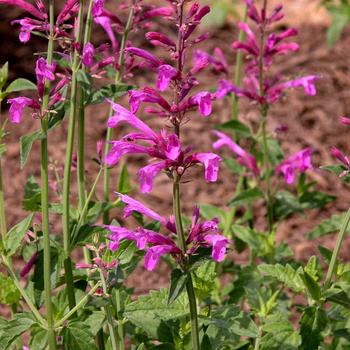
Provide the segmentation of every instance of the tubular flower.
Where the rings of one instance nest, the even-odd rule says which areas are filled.
[[[160,222],[162,226],[166,228],[170,231],[169,235],[164,235],[160,233],[142,228],[131,230],[122,227],[110,225],[103,226],[110,231],[109,240],[109,248],[113,251],[117,250],[121,241],[126,240],[135,241],[138,249],[147,251],[144,258],[145,268],[150,271],[154,270],[162,256],[167,254],[171,255],[180,262],[184,259],[183,253],[176,243],[176,230],[172,219],[166,219],[145,206],[141,203],[125,195],[120,195],[121,201],[126,204],[124,211],[124,216],[129,217],[132,211],[136,211],[152,219]],[[226,252],[226,248],[229,241],[226,237],[220,235],[218,229],[218,219],[213,219],[209,221],[199,222],[199,208],[195,208],[191,225],[188,230],[187,246],[188,246],[186,254],[193,255],[201,247],[207,248],[212,247],[212,259],[219,262],[224,259]]]
[[[212,153],[198,153],[190,154],[191,148],[183,149],[177,134],[168,134],[164,129],[158,134],[131,112],[118,104],[111,102],[113,110],[117,113],[108,120],[108,127],[115,127],[121,122],[125,122],[134,128],[139,132],[126,134],[121,141],[112,141],[112,146],[110,151],[106,156],[105,161],[108,166],[113,166],[117,164],[122,156],[128,154],[145,154],[157,160],[156,161],[140,169],[138,175],[142,192],[147,193],[152,190],[153,182],[154,177],[163,170],[168,170],[172,169],[176,171],[181,175],[190,167],[198,163],[203,164],[205,171],[205,178],[207,182],[216,182],[219,167],[220,157]],[[134,141],[143,141],[142,146]]]
[[[276,169],[277,174],[283,174],[286,184],[294,184],[296,176],[296,172],[298,171],[302,173],[306,172],[309,169],[313,169],[312,162],[312,150],[310,147],[298,152],[287,159],[277,166]]]
[[[9,118],[11,122],[17,124],[21,122],[23,114],[25,108],[28,107],[32,110],[32,116],[42,118],[41,105],[40,101],[42,98],[44,93],[45,83],[48,80],[53,82],[56,78],[55,72],[56,64],[54,63],[50,65],[47,62],[44,58],[40,57],[36,63],[36,69],[35,69],[37,81],[37,99],[24,97],[22,96],[10,99],[7,101],[10,105],[9,114],[10,114]],[[61,91],[68,82],[67,78],[64,77],[54,86],[50,92],[49,108],[57,103],[62,101],[62,96]]]
[[[293,28],[287,29],[280,33],[267,33],[270,24],[278,21],[283,18],[282,10],[283,6],[277,6],[268,17],[265,7],[259,13],[252,0],[246,0],[248,8],[248,15],[256,24],[258,28],[259,38],[251,27],[246,23],[240,23],[239,28],[246,34],[246,41],[236,41],[232,44],[232,48],[248,54],[249,56],[248,62],[245,68],[245,77],[243,81],[243,86],[240,88],[226,80],[221,80],[216,93],[216,98],[224,98],[228,93],[233,93],[241,97],[245,97],[256,102],[261,105],[268,105],[277,102],[282,96],[287,89],[299,87],[303,87],[306,94],[314,96],[316,93],[315,81],[319,78],[315,75],[305,76],[290,80],[286,80],[280,75],[271,75],[269,70],[273,62],[274,57],[299,50],[299,45],[294,42],[286,42],[284,41],[298,34],[297,30]],[[264,41],[262,46],[260,43],[260,34],[264,32]],[[264,71],[263,81],[261,86],[259,74]]]
[[[232,152],[238,156],[238,162],[252,172],[255,176],[259,176],[260,173],[255,157],[243,149],[228,136],[222,132],[216,131],[212,131],[219,139],[213,144],[213,148],[217,150],[225,146],[229,148]]]

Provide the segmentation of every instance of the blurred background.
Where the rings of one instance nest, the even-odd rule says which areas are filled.
[[[271,109],[268,128],[272,134],[282,124],[288,131],[277,134],[287,155],[309,146],[314,149],[314,170],[308,174],[318,185],[318,189],[337,196],[336,201],[321,211],[316,209],[299,216],[290,217],[278,230],[278,240],[284,240],[291,244],[297,259],[307,260],[312,253],[316,252],[318,243],[330,248],[334,245],[334,236],[326,236],[313,241],[307,239],[307,233],[324,218],[346,210],[350,203],[350,191],[334,176],[320,170],[318,166],[338,163],[330,155],[330,146],[337,146],[346,154],[350,154],[350,128],[339,123],[339,116],[350,115],[350,24],[350,1],[289,0],[281,1],[269,0],[269,6],[283,2],[285,9],[285,18],[280,25],[282,30],[285,26],[294,26],[300,31],[296,41],[300,44],[300,51],[279,60],[274,66],[274,71],[291,77],[303,74],[318,74],[320,78],[317,84],[318,94],[314,97],[305,96],[302,91],[290,91],[287,97]],[[23,217],[22,202],[24,186],[29,176],[40,177],[39,145],[35,144],[28,163],[22,171],[19,165],[19,138],[24,134],[36,130],[40,123],[27,114],[21,125],[9,125],[8,129],[10,133],[7,139],[7,152],[4,160],[6,208],[9,226],[17,222]],[[12,20],[20,18],[25,15],[13,7],[0,6],[0,66],[8,61],[10,65],[11,79],[21,77],[34,81],[35,53],[45,50],[45,41],[35,36],[25,46],[18,41],[18,27],[10,24]],[[235,54],[229,46],[237,37],[237,26],[243,6],[243,1],[223,0],[211,0],[212,12],[206,21],[206,31],[211,32],[211,38],[202,44],[200,48],[209,52],[218,46],[224,51],[231,66],[232,76],[234,71]],[[196,173],[192,172],[183,192],[185,214],[190,214],[195,204],[213,204],[224,208],[233,195],[236,179],[223,165],[218,183],[208,185]],[[184,136],[186,142],[203,151],[211,151],[212,140],[210,130],[230,118],[230,100],[215,103],[214,114],[208,120],[195,115],[186,126]],[[93,181],[97,169],[92,159],[96,154],[95,143],[104,137],[107,112],[106,104],[90,107],[87,117],[87,179]],[[153,192],[147,196],[137,195],[137,191],[132,194],[163,214],[169,215],[171,210],[171,188],[166,175],[157,178]],[[65,122],[51,133],[50,141],[51,178],[62,171],[67,131],[67,126]],[[141,293],[151,287],[163,286],[168,282],[162,268],[156,273],[149,274],[140,267],[142,277],[136,272],[130,284],[137,285],[137,290]],[[257,116],[255,109],[247,103],[241,101],[240,118],[253,124]],[[127,159],[133,187],[137,189],[136,170],[145,160],[138,156]],[[143,34],[139,32],[131,35],[135,46],[151,49]],[[52,214],[51,225],[53,232],[60,234],[60,218]],[[152,74],[144,72],[136,77],[139,83],[155,79]],[[201,77],[209,88],[215,87],[216,81],[208,74]],[[94,40],[102,42],[106,40],[104,33],[96,27]],[[256,208],[257,221],[264,221],[264,209]],[[115,9],[119,1],[111,0],[108,5],[111,10]],[[344,258],[349,250],[350,243],[347,239],[343,251]],[[245,255],[239,256],[233,253],[233,258],[244,262]],[[116,185],[118,169],[113,174],[113,184]],[[164,121],[151,120],[155,127]],[[4,102],[3,113],[7,114],[7,106]],[[155,23],[163,31],[165,25]],[[165,3],[161,0],[155,3]],[[147,1],[152,4],[156,1]]]

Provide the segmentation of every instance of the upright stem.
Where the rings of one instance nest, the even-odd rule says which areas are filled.
[[[81,87],[79,90],[80,94],[80,98],[78,118],[78,141],[77,164],[77,179],[78,187],[79,209],[81,211],[85,204],[86,199],[85,180],[85,95],[84,91]],[[84,36],[83,47],[90,41],[91,36],[92,18],[92,14],[93,0],[90,0],[87,16]],[[85,66],[81,69],[85,72]]]
[[[106,315],[109,332],[111,340],[111,342],[112,350],[118,350],[118,338],[115,327],[114,326],[113,314],[109,303],[108,305],[104,306],[104,310]],[[106,281],[101,268],[100,270],[100,277],[102,284],[104,295],[107,295],[108,291]],[[120,344],[124,341],[123,337],[121,340],[120,338]],[[125,348],[124,347],[124,345],[119,347],[119,349]]]
[[[350,221],[350,209],[348,209],[337,238],[336,244],[332,255],[331,260],[326,277],[325,284],[325,288],[329,288],[330,287],[332,278],[334,274],[335,268],[336,270],[337,260],[340,252],[341,246],[343,241],[349,225]]]
[[[124,30],[121,42],[120,50],[119,63],[119,69],[116,73],[115,80],[115,84],[120,84],[123,79],[124,70],[125,66],[125,49],[127,40],[130,32],[132,28],[134,12],[134,6],[132,6],[130,10],[128,18],[127,23]],[[104,197],[104,201],[108,203],[110,199],[110,169],[107,167],[105,167],[104,174],[104,184],[103,189]],[[107,132],[105,142],[105,146],[104,155],[106,156],[109,152],[111,148],[110,142],[112,138],[113,130],[112,128],[107,128]],[[104,224],[109,224],[109,210],[105,210],[103,217]],[[109,115],[109,119],[113,114],[113,109],[110,105]],[[136,4],[136,0],[134,0],[134,5]]]
[[[188,277],[186,288],[189,301],[191,324],[192,346],[192,350],[200,350],[199,335],[198,320],[197,305],[195,293],[192,280],[191,273],[187,271]],[[179,241],[179,245],[184,254],[186,253],[186,240],[183,227],[181,215],[180,194],[180,181],[179,177],[176,173],[174,177],[173,192],[173,202],[174,214],[175,218],[176,230],[178,237]]]
[[[42,107],[42,115],[44,116],[41,122],[42,131],[45,136],[41,141],[41,179],[42,187],[41,196],[42,218],[43,245],[44,255],[43,259],[44,263],[44,288],[46,305],[48,338],[49,349],[54,350],[57,348],[56,341],[56,337],[54,329],[54,320],[51,296],[51,256],[49,226],[49,198],[48,163],[48,130],[49,114],[47,110],[49,105],[50,81],[46,79]],[[52,65],[53,54],[54,32],[54,0],[49,0],[49,9],[50,31],[47,54],[47,63]]]
[[[70,246],[71,237],[70,232],[70,196],[71,174],[75,129],[77,105],[77,94],[78,90],[77,75],[80,63],[79,60],[79,54],[78,49],[75,48],[72,69],[72,75],[70,105],[69,125],[66,149],[66,157],[64,170],[63,189],[63,196],[62,194],[63,202],[63,234],[65,258],[64,264],[67,290],[69,305],[70,309],[74,308],[76,304],[75,297],[73,276],[72,269],[72,264],[70,254],[71,247]],[[78,17],[78,26],[75,35],[76,42],[81,44],[83,17],[83,10],[84,0],[80,0],[80,5]]]
[[[243,59],[243,52],[239,50],[238,49],[236,56],[235,78],[235,84],[238,88],[241,84],[242,75]],[[237,120],[238,118],[239,101],[239,97],[235,94],[234,93],[233,98],[232,119]],[[243,42],[245,38],[245,32],[242,30],[239,31],[238,41]],[[246,22],[247,18],[248,8],[248,6],[245,6],[245,8],[243,18],[243,22]]]
[[[0,223],[1,235],[2,241],[5,236],[7,232],[6,217],[5,209],[4,192],[3,184],[2,165],[2,159],[0,155]],[[1,123],[1,111],[2,99],[0,99],[0,125],[1,129],[3,127]],[[0,141],[2,141],[1,138]]]

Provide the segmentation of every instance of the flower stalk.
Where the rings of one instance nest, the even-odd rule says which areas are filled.
[[[66,281],[70,310],[74,308],[76,304],[75,297],[73,276],[72,269],[72,264],[70,254],[71,247],[70,246],[71,237],[70,226],[70,199],[71,177],[71,172],[73,153],[74,140],[77,109],[77,103],[78,87],[77,76],[80,63],[78,48],[75,48],[74,53],[72,68],[71,95],[70,104],[69,125],[66,152],[66,157],[64,170],[63,189],[63,218],[62,216],[63,224],[63,234],[65,258],[64,264]],[[78,24],[75,35],[75,39],[77,43],[81,43],[82,36],[83,14],[83,10],[84,0],[80,0],[80,4],[78,18]]]
[[[130,10],[128,17],[127,23],[124,30],[121,41],[120,48],[120,53],[118,65],[119,65],[119,69],[116,73],[115,78],[115,84],[117,85],[121,83],[123,79],[124,70],[125,66],[125,49],[129,34],[132,28],[134,12],[134,5],[136,4],[136,0]],[[107,167],[105,167],[104,174],[104,183],[103,187],[104,201],[109,204],[110,196],[110,174],[111,170]],[[110,142],[112,138],[113,132],[113,128],[107,128],[105,143],[104,155],[106,156],[110,151],[111,147]],[[109,224],[109,210],[107,209],[103,215],[103,220],[104,224]],[[113,109],[111,104],[108,119],[113,115]]]

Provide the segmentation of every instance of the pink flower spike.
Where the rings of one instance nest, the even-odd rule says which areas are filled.
[[[149,271],[150,271],[154,270],[158,263],[161,256],[175,251],[173,246],[165,245],[158,245],[152,247],[148,249],[144,258],[144,260],[145,268]]]
[[[169,65],[161,65],[159,68],[159,73],[157,83],[157,88],[161,91],[165,91],[169,86],[171,80],[176,77],[177,73],[177,69]]]
[[[205,169],[205,180],[208,182],[216,182],[218,177],[219,165],[221,158],[217,155],[213,153],[199,153],[193,155],[194,160],[195,160],[203,164]]]
[[[140,183],[141,192],[144,193],[148,193],[152,191],[153,185],[153,181],[156,175],[160,172],[167,167],[167,165],[165,161],[161,161],[163,162],[155,163],[151,164],[139,169],[138,176]]]
[[[129,217],[132,213],[134,211],[138,212],[143,215],[152,219],[158,221],[163,224],[166,225],[167,221],[164,217],[160,216],[159,214],[148,208],[140,202],[137,201],[130,197],[126,195],[120,194],[118,194],[121,200],[126,206],[124,209],[124,216],[125,218]]]
[[[43,13],[36,8],[32,5],[26,1],[22,0],[0,0],[0,4],[10,5],[13,6],[18,7],[29,13],[35,17],[41,20],[43,20],[47,17],[45,13]]]
[[[12,123],[18,124],[21,122],[23,115],[24,108],[32,105],[33,104],[33,100],[29,98],[25,97],[16,97],[18,98],[9,99],[8,102],[11,105],[9,110],[10,116],[9,118]]]
[[[82,61],[84,65],[88,67],[92,67],[94,63],[94,51],[95,51],[94,47],[91,43],[87,43],[84,48],[83,50]]]
[[[218,234],[213,234],[215,235],[206,235],[205,237],[205,241],[207,241],[212,247],[212,257],[215,261],[219,262],[223,261],[225,257],[227,244],[229,243],[229,240],[225,237]]]
[[[343,117],[340,117],[340,122],[345,125],[350,125],[350,118],[345,116],[341,116]]]

